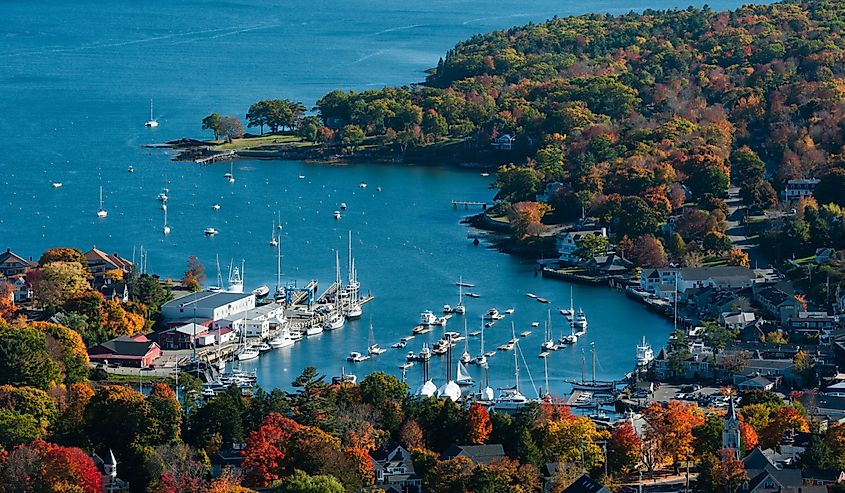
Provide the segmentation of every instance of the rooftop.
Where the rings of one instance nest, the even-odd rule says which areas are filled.
[[[184,310],[201,309],[212,309],[242,300],[243,299],[256,296],[251,293],[234,293],[202,291],[174,300],[169,301],[162,306],[162,310],[180,308]]]

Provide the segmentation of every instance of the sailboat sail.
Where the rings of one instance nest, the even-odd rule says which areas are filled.
[[[463,362],[459,362],[457,370],[457,375],[456,382],[460,385],[471,385],[475,383],[469,372],[466,366]]]

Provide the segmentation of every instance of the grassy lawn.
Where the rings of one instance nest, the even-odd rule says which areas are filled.
[[[305,142],[299,137],[291,135],[266,135],[263,136],[239,139],[235,139],[230,143],[225,143],[222,141],[212,141],[217,143],[216,148],[220,150],[243,150],[257,147],[287,145],[297,147],[314,145],[309,142]]]
[[[708,256],[703,259],[702,264],[703,267],[709,267],[722,266],[727,265],[727,260],[723,258],[716,256]]]
[[[815,256],[807,256],[809,257],[799,258],[801,259],[796,259],[795,262],[800,265],[804,265],[813,263],[815,259]]]

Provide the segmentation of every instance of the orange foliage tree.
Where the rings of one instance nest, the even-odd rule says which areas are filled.
[[[688,404],[678,401],[671,401],[665,406],[654,402],[643,411],[643,415],[648,425],[647,434],[657,441],[660,452],[667,457],[672,459],[676,474],[679,472],[680,460],[687,457],[692,451],[693,436],[692,429],[705,423],[702,410],[695,404]]]
[[[809,426],[805,417],[794,408],[789,406],[778,408],[774,415],[766,426],[760,431],[760,445],[764,448],[773,448],[778,446],[784,435],[787,431],[804,432],[809,432]]]
[[[470,407],[468,412],[467,425],[468,429],[467,436],[468,443],[471,445],[477,445],[484,444],[492,431],[492,424],[487,410],[479,403],[475,402]]]
[[[102,489],[101,475],[90,457],[82,449],[60,446],[39,440],[36,440],[28,444],[17,447],[5,456],[0,456],[0,478],[3,478],[3,491],[35,491],[100,493]]]
[[[0,319],[9,320],[14,313],[16,312],[17,308],[14,302],[14,286],[8,282],[0,282]]]
[[[749,424],[741,420],[739,426],[740,430],[742,447],[743,447],[745,451],[751,451],[758,445],[759,441],[758,436],[754,428]]]
[[[530,236],[534,236],[538,235],[547,229],[541,222],[542,217],[550,210],[550,205],[538,202],[525,201],[523,202],[518,202],[512,206],[508,212],[508,216],[512,230],[518,239],[523,239]]]
[[[749,256],[746,252],[737,248],[733,248],[728,251],[727,256],[727,260],[729,265],[746,267],[750,267],[750,263]]]

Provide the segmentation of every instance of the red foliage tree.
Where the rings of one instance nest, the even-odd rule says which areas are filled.
[[[467,439],[469,444],[474,445],[484,444],[492,431],[492,424],[488,412],[483,406],[476,402],[471,405],[469,409],[467,421],[468,429]]]
[[[84,493],[100,493],[102,489],[101,475],[91,459],[85,452],[78,448],[60,446],[37,440],[28,444],[19,446],[4,456],[0,458],[0,478],[3,478],[3,491],[39,491],[70,491],[71,486],[76,486]]]
[[[264,420],[261,425],[246,438],[246,449],[242,452],[243,456],[242,468],[246,471],[245,475],[247,484],[258,486],[267,486],[275,480],[280,479],[284,472],[284,460],[287,455],[288,442],[292,434],[300,428],[299,424],[276,413],[271,413]]]
[[[613,429],[608,447],[608,456],[609,462],[613,469],[624,474],[629,473],[635,469],[640,457],[641,441],[633,427],[628,421]]]

